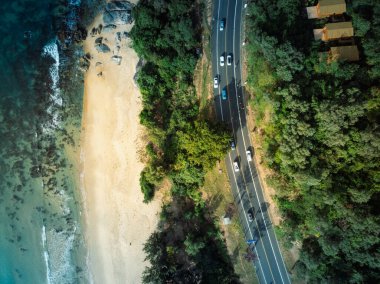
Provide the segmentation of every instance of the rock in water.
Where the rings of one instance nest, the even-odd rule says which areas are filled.
[[[101,52],[105,53],[110,52],[110,49],[106,44],[102,43],[100,44],[95,45],[96,49],[99,52]]]
[[[119,25],[128,24],[132,22],[132,18],[131,11],[133,6],[132,5],[129,1],[114,1],[108,3],[103,14],[103,20],[106,25],[109,24],[114,24]]]

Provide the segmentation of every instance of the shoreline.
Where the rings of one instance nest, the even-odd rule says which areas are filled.
[[[84,44],[85,53],[90,53],[92,58],[90,66],[84,77],[84,89],[80,159],[80,169],[79,180],[83,204],[83,211],[85,238],[88,254],[89,278],[95,283],[141,283],[141,278],[144,267],[149,264],[144,261],[145,255],[142,249],[146,240],[156,228],[161,207],[158,198],[148,205],[143,203],[143,197],[139,184],[139,176],[144,166],[140,161],[138,151],[144,143],[141,139],[143,131],[138,118],[141,108],[141,101],[139,91],[133,80],[138,59],[137,55],[130,46],[130,39],[124,37],[120,43],[116,43],[116,32],[129,32],[131,25],[122,25],[109,32],[104,32],[94,37],[89,35]],[[101,36],[111,51],[104,53],[97,51],[94,45],[95,40]],[[98,14],[90,28],[95,27],[102,23],[102,16]],[[110,58],[114,55],[121,56],[120,65]]]

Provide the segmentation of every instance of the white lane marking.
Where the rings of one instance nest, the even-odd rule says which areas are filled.
[[[268,233],[267,233],[269,240],[270,245],[276,262],[277,267],[279,271],[282,282],[285,283],[283,278],[282,276],[282,272],[279,266],[277,259],[276,254],[273,247],[272,240],[269,233],[267,224],[265,220],[265,217],[262,210],[260,201],[252,172],[251,166],[250,166],[249,162],[247,162],[252,180],[257,200],[258,200],[259,208],[260,213],[261,213],[264,224]],[[243,131],[244,131],[241,120],[239,104],[238,100],[238,96],[236,100],[238,112],[240,127],[242,130],[242,136],[243,140],[244,148],[247,149]],[[234,27],[233,32],[234,30],[233,39],[233,52],[235,55],[235,34],[236,22],[237,0],[235,3]],[[280,249],[278,248],[282,262],[283,266],[284,266],[287,278],[290,284],[290,280],[288,275],[287,270],[282,257]],[[235,92],[237,96],[238,94],[238,93],[236,85],[236,65],[234,65],[234,72],[235,82],[234,87],[235,85]],[[241,75],[242,73],[241,52],[240,54],[239,61]],[[241,34],[241,24],[240,26],[240,36]],[[276,240],[277,244],[278,242],[276,236],[275,236]],[[271,222],[270,217],[268,213],[269,221],[270,219]],[[264,202],[265,202],[264,196],[263,198]],[[239,43],[239,48],[240,46],[240,41]],[[245,109],[244,111],[244,116],[245,114]],[[275,232],[273,231],[274,235],[275,235]],[[249,134],[248,132],[248,136],[249,138]]]
[[[219,58],[218,47],[219,49],[218,41],[218,37],[219,33],[218,26],[220,14],[220,0],[218,2],[218,16],[216,20],[216,28],[215,30],[217,34],[216,35],[216,42],[215,46],[217,58],[216,57],[216,62],[218,81],[218,94],[220,102],[220,109],[222,121],[224,121],[224,119],[222,105],[221,90],[219,81],[220,82],[221,82],[220,77],[221,77],[219,73]]]
[[[233,176],[235,184],[235,186],[236,186],[240,201],[241,201],[241,205],[243,209],[244,215],[247,225],[251,238],[252,239],[253,239],[253,235],[251,229],[249,225],[249,222],[245,213],[245,211],[242,198],[240,192],[237,182],[235,173],[233,169],[233,167],[231,167],[231,169]],[[259,257],[257,257],[262,274],[264,279],[265,283],[267,283],[264,272],[262,268],[261,261]],[[231,151],[228,156],[231,164],[232,165]],[[256,255],[258,256],[256,245],[254,247]],[[268,262],[268,266],[270,266],[269,261]],[[264,250],[264,247],[263,248]]]

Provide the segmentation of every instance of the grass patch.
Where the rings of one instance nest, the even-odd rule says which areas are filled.
[[[202,192],[205,199],[211,212],[219,222],[219,225],[227,244],[229,255],[234,266],[235,271],[240,278],[242,283],[258,283],[258,281],[253,265],[244,258],[247,246],[246,247],[243,231],[239,221],[227,175],[225,163],[221,163],[205,175],[205,183],[202,189]],[[232,212],[232,223],[227,226],[223,225],[222,220],[227,211]]]
[[[268,125],[268,123],[270,120],[273,107],[272,103],[266,94],[257,92],[250,98],[249,103],[250,107],[254,115],[254,124],[256,127],[263,128]]]

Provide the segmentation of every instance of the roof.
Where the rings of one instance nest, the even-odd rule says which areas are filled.
[[[342,14],[346,12],[346,5],[345,0],[319,0],[319,2],[317,6],[319,17],[325,17],[336,14]]]
[[[223,223],[224,225],[228,225],[231,224],[231,218],[226,215],[226,216],[223,217]]]
[[[356,45],[352,45],[350,46],[346,46],[332,47],[330,48],[330,52],[329,61],[341,60],[354,61],[358,61],[359,59],[359,53],[358,49]]]
[[[306,11],[307,13],[308,19],[315,19],[319,17],[318,14],[317,6],[312,6],[310,7],[306,7]]]
[[[354,34],[352,23],[353,22],[340,22],[336,23],[330,23],[326,24],[324,31],[324,37],[321,39],[326,41],[328,40],[341,38],[352,37]]]
[[[324,37],[324,29],[313,29],[314,39],[317,40],[322,40]]]

